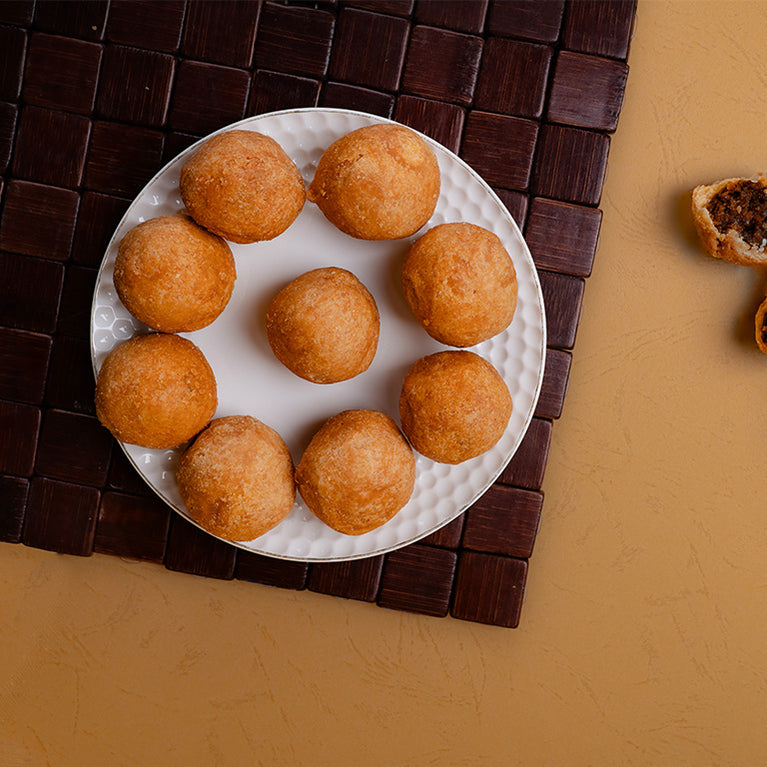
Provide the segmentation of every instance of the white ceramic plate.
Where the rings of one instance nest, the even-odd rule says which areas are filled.
[[[411,238],[384,242],[364,242],[338,232],[308,201],[292,227],[272,241],[245,245],[231,244],[238,274],[232,299],[222,315],[207,328],[185,335],[203,351],[217,376],[219,401],[217,416],[249,414],[276,429],[287,442],[296,464],[314,432],[329,416],[350,408],[381,409],[399,422],[398,401],[402,379],[411,364],[425,354],[447,348],[432,340],[413,318],[403,298],[399,280],[401,261],[411,243],[426,229],[444,222],[467,221],[487,228],[499,236],[513,260],[518,280],[518,307],[509,329],[472,349],[492,363],[507,382],[513,399],[513,413],[503,437],[490,452],[456,466],[439,464],[417,454],[415,490],[409,503],[387,524],[362,536],[346,536],[331,529],[314,517],[298,495],[294,510],[280,525],[257,539],[236,545],[260,554],[297,561],[337,561],[371,556],[401,547],[433,532],[459,515],[494,482],[517,448],[530,423],[541,386],[546,345],[543,301],[539,281],[530,253],[511,215],[486,183],[457,156],[424,135],[439,160],[442,185],[436,212],[423,230]],[[379,348],[370,369],[350,381],[329,385],[312,384],[293,375],[274,358],[266,339],[263,321],[268,304],[279,289],[301,273],[322,266],[338,266],[353,272],[374,295],[381,317]],[[147,184],[128,209],[110,241],[98,275],[91,315],[91,351],[95,374],[109,351],[126,339],[148,330],[123,307],[113,285],[113,268],[119,242],[128,230],[144,220],[183,209],[178,189],[180,169],[200,141],[168,164]],[[259,131],[274,138],[294,160],[308,185],[323,151],[336,139],[359,127],[388,121],[370,114],[335,109],[298,109],[256,116],[226,127]],[[153,490],[181,515],[191,521],[178,493],[173,472],[182,450],[151,450],[122,443],[126,455]]]

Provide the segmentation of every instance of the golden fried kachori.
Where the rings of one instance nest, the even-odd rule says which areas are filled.
[[[482,454],[494,446],[505,432],[512,410],[512,401],[507,385],[492,365],[476,353],[466,350],[447,350],[422,357],[411,366],[403,381],[399,403],[402,430],[413,446],[422,455],[442,463],[457,464]]]
[[[217,235],[236,243],[249,243],[273,239],[289,227],[301,211],[306,198],[305,185],[299,170],[277,141],[263,134],[246,130],[230,130],[216,135],[204,142],[183,165],[180,177],[180,193],[185,206],[195,221]]]
[[[95,396],[96,412],[100,421],[118,440],[148,448],[163,449],[178,447],[193,437],[209,423],[217,408],[217,388],[214,374],[204,355],[193,342],[178,335],[153,333],[134,337],[119,345],[107,355],[98,373]]]
[[[359,535],[379,527],[392,518],[408,501],[413,491],[415,479],[415,460],[411,448],[393,420],[383,412],[365,409],[344,411],[328,419],[310,441],[296,469],[296,479],[299,491],[309,509],[329,527],[344,534]]]
[[[249,541],[265,533],[281,522],[292,510],[295,498],[294,466],[286,443],[275,430],[250,416],[226,416],[214,420],[183,453],[176,474],[179,493],[190,515],[199,525],[212,534],[231,541]]]
[[[217,318],[229,302],[236,278],[235,262],[230,248],[226,241],[198,225],[187,214],[179,213],[150,219],[138,224],[127,233],[120,243],[114,267],[114,284],[120,299],[131,314],[152,329],[167,333],[188,332],[206,327]]]
[[[458,222],[438,225],[430,229],[411,246],[404,261],[401,277],[404,295],[415,317],[432,337],[447,345],[461,347],[472,346],[496,335],[507,328],[513,319],[517,302],[517,280],[512,260],[497,235],[482,227],[470,223]]]
[[[298,376],[314,383],[326,384],[347,380],[365,371],[373,360],[377,347],[379,332],[379,314],[374,298],[356,276],[347,270],[335,267],[324,267],[304,273],[280,290],[273,299],[266,313],[266,330],[269,343],[277,359]]]
[[[434,212],[440,191],[440,172],[435,154],[419,135],[406,127],[394,124],[377,124],[352,131],[330,145],[321,156],[313,179],[307,191],[307,199],[317,205],[328,220],[347,235],[366,240],[386,240],[411,236],[426,223]]]

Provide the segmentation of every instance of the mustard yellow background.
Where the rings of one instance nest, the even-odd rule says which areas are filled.
[[[600,246],[587,289],[564,412],[554,429],[541,530],[534,551],[520,628],[511,630],[416,616],[326,596],[201,578],[99,555],[84,559],[0,543],[0,760],[1,765],[548,765],[764,765],[767,700],[767,360],[753,342],[753,314],[767,287],[766,273],[713,260],[701,252],[691,227],[688,191],[698,183],[767,169],[767,2],[640,1],[624,108],[610,154]]]

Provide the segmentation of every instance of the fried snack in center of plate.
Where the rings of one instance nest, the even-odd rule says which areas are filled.
[[[95,397],[96,410],[99,420],[118,440],[148,448],[167,449],[177,447],[191,439],[209,423],[217,408],[217,388],[214,374],[202,352],[191,341],[176,335],[154,333],[137,336],[119,345],[108,354],[101,367],[97,379]]]
[[[152,329],[167,333],[190,332],[206,327],[217,318],[229,302],[236,278],[235,262],[230,248],[226,241],[200,226],[183,212],[159,217],[139,223],[126,234],[120,243],[114,269],[114,284],[120,299],[131,314]]]
[[[231,130],[214,136],[201,145],[182,167],[180,178],[180,193],[185,206],[195,221],[215,234],[236,243],[249,243],[273,239],[289,227],[301,211],[306,198],[304,181],[296,165],[279,144],[272,138],[256,132],[244,130]]]
[[[441,224],[430,229],[412,245],[404,261],[401,278],[405,297],[415,317],[432,337],[444,344],[460,347],[472,346],[496,335],[507,328],[512,321],[517,301],[517,280],[512,260],[498,237],[488,230],[476,225],[461,222]]]
[[[399,402],[402,430],[416,450],[423,455],[440,463],[457,464],[480,455],[493,447],[504,433],[512,413],[512,401],[507,385],[492,365],[474,352],[463,350],[449,350],[422,357],[410,369],[404,378]]]
[[[407,504],[414,489],[415,477],[415,461],[412,450],[392,419],[382,412],[371,410],[347,410],[327,420],[311,440],[296,469],[296,479],[299,490],[307,506],[317,517],[334,530],[349,535],[363,534],[383,525]]]
[[[757,265],[767,263],[767,176],[760,174],[753,178],[731,178],[708,185],[702,185],[695,188],[692,194],[692,209],[695,226],[705,248],[710,255],[741,265]]]
[[[249,416],[229,416],[213,420],[186,450],[180,460],[176,475],[179,492],[190,515],[199,525],[212,534],[231,541],[249,541],[264,534],[282,521],[292,510],[295,499],[294,467],[288,448],[279,434],[272,428]]]
[[[396,124],[377,124],[355,130],[337,140],[324,151],[307,192],[307,198],[318,206],[329,221],[346,234],[363,240],[385,240],[402,238],[413,234],[427,222],[434,212],[440,191],[440,172],[435,154],[424,140],[414,131]]]
[[[374,298],[356,276],[347,270],[335,267],[327,267],[309,271],[299,276],[276,294],[269,307],[266,316],[266,330],[269,343],[277,359],[295,374],[314,383],[325,384],[347,380],[365,371],[370,365],[376,352],[379,334],[379,314]]]

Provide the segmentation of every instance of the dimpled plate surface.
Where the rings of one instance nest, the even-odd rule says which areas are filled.
[[[400,289],[400,269],[403,257],[414,240],[428,228],[445,222],[466,221],[485,227],[499,236],[514,262],[518,281],[518,307],[508,330],[472,348],[494,365],[509,386],[514,410],[502,439],[487,453],[456,466],[437,463],[416,454],[416,486],[409,502],[390,522],[362,536],[345,536],[324,525],[307,509],[299,495],[292,513],[278,526],[255,540],[234,544],[260,554],[297,561],[334,561],[360,558],[390,551],[430,534],[460,514],[493,483],[516,450],[531,421],[543,377],[546,342],[545,317],[541,289],[531,255],[514,220],[488,185],[455,154],[423,135],[436,154],[441,172],[441,191],[435,213],[423,229],[408,239],[372,243],[348,237],[333,227],[313,204],[307,202],[293,226],[272,241],[243,245],[231,244],[238,270],[233,297],[222,315],[208,327],[185,335],[202,350],[214,370],[218,385],[219,404],[216,417],[247,413],[276,429],[283,436],[297,464],[314,431],[330,416],[350,408],[379,409],[399,421],[398,403],[401,382],[411,364],[423,355],[448,348],[431,339],[411,315]],[[374,295],[382,319],[378,351],[369,369],[352,380],[330,385],[312,384],[293,375],[275,359],[267,342],[263,320],[272,297],[284,285],[307,270],[327,266],[343,267],[354,273]],[[149,330],[131,316],[118,299],[112,278],[118,244],[127,231],[142,221],[184,209],[178,189],[181,166],[202,142],[197,142],[168,164],[147,184],[128,209],[107,247],[94,292],[91,320],[91,354],[96,375],[106,355],[121,342]],[[219,130],[244,129],[262,132],[278,141],[295,162],[308,185],[322,153],[334,140],[357,128],[390,120],[348,110],[310,108],[277,112],[249,118]],[[142,477],[172,508],[192,522],[178,494],[174,474],[181,450],[151,450],[122,443],[123,450]]]

